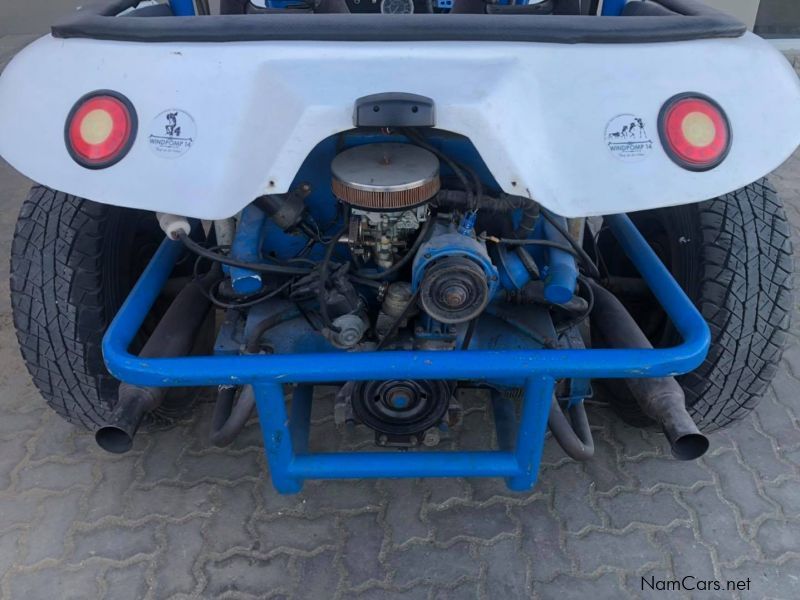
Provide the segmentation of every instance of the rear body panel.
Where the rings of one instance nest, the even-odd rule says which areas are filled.
[[[397,43],[347,42],[138,43],[44,37],[19,53],[0,78],[0,154],[24,175],[53,188],[106,203],[210,219],[232,216],[260,194],[286,192],[304,159],[321,139],[352,128],[354,100],[369,94],[400,91],[424,95],[435,100],[437,127],[468,136],[504,192],[531,196],[554,212],[567,216],[599,215],[700,201],[741,187],[779,166],[800,142],[800,83],[785,59],[762,39],[748,33],[743,37],[638,45],[438,42]],[[713,97],[729,115],[734,140],[728,158],[712,172],[692,173],[675,165],[662,148],[656,127],[659,111],[666,99],[687,90]],[[111,168],[92,172],[73,162],[62,139],[66,117],[78,98],[97,89],[111,89],[128,96],[139,116],[139,132],[129,156]],[[165,136],[166,113],[177,112],[186,141],[181,152],[159,152],[157,138]]]
[[[114,16],[137,6],[139,0],[117,0],[92,4],[53,27],[53,34],[30,45],[11,63],[0,80],[0,154],[27,176],[54,188],[102,202],[204,218],[233,216],[257,196],[288,191],[304,161],[321,141],[352,128],[354,102],[364,96],[389,92],[419,94],[435,102],[436,128],[463,135],[472,143],[497,186],[509,194],[526,195],[564,216],[597,215],[700,201],[739,188],[777,167],[800,144],[800,83],[786,61],[762,39],[744,32],[743,24],[694,0],[661,0],[633,3],[623,11],[663,16],[612,17],[453,14],[401,15],[280,14],[128,18]],[[728,158],[714,170],[696,174],[674,165],[660,144],[657,115],[667,99],[685,92],[701,93],[717,101],[730,119],[733,141]],[[140,128],[128,157],[109,168],[93,172],[72,162],[62,138],[66,117],[78,99],[95,90],[112,90],[128,97],[136,111]]]

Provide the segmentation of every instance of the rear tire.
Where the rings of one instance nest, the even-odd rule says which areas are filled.
[[[93,430],[106,423],[116,401],[119,382],[108,373],[103,362],[101,344],[104,332],[163,237],[153,213],[104,205],[35,185],[22,206],[13,239],[11,255],[11,294],[13,318],[22,355],[35,385],[51,408],[69,422]]]
[[[634,213],[630,216],[645,237],[701,312],[711,329],[712,341],[708,357],[697,370],[678,378],[686,394],[687,408],[702,430],[711,431],[726,426],[750,413],[756,406],[776,372],[783,352],[792,311],[793,262],[790,226],[775,190],[764,179],[722,197],[697,204]],[[655,347],[666,347],[679,343],[680,338],[662,310],[653,310],[653,297],[635,299],[620,297]],[[650,424],[622,382],[608,382],[615,409],[629,423],[640,426]],[[600,251],[612,275],[633,276],[633,266],[615,250],[613,236],[601,236]]]

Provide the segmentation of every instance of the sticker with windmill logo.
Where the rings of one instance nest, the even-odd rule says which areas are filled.
[[[150,146],[154,153],[164,158],[177,158],[189,151],[195,142],[196,136],[196,125],[194,119],[187,113],[179,109],[169,109],[159,114],[153,121],[151,125],[148,140]]]
[[[613,118],[607,125],[605,133],[605,141],[611,153],[620,159],[629,162],[635,162],[645,159],[652,151],[654,145],[646,124],[642,118],[632,114],[622,114]]]

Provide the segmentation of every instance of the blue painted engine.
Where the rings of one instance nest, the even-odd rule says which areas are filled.
[[[227,276],[211,291],[217,305],[228,309],[217,343],[217,354],[261,353],[286,354],[388,350],[433,350],[565,348],[583,346],[575,330],[592,309],[577,283],[576,253],[562,218],[546,214],[531,199],[502,195],[471,143],[462,136],[431,130],[425,136],[413,131],[391,136],[385,131],[356,130],[323,140],[306,159],[288,195],[260,197],[241,213],[229,256],[245,265],[264,264],[264,272],[237,265],[225,265]],[[363,423],[375,430],[378,445],[408,447],[439,440],[438,429],[458,421],[454,390],[466,382],[413,381],[399,378],[370,384],[352,382],[343,386],[337,402],[337,420]],[[502,389],[522,387],[522,379],[467,383]]]
[[[231,444],[257,409],[273,484],[282,493],[300,492],[305,480],[371,477],[505,477],[510,490],[528,490],[536,479],[547,427],[570,458],[586,461],[595,451],[583,400],[591,393],[590,378],[623,378],[643,412],[661,424],[675,456],[686,461],[702,455],[709,445],[686,410],[683,390],[672,375],[696,368],[707,354],[711,335],[702,317],[633,224],[624,214],[605,217],[604,222],[685,340],[679,347],[655,350],[619,299],[603,286],[596,266],[578,242],[582,235],[528,198],[502,195],[468,140],[428,128],[391,136],[383,129],[362,129],[325,140],[309,155],[289,194],[260,196],[234,220],[216,221],[205,245],[192,238],[200,229],[173,215],[160,215],[163,229],[176,232],[163,242],[106,333],[102,348],[109,371],[121,380],[118,404],[108,423],[95,433],[99,445],[115,453],[129,450],[143,417],[163,400],[165,386],[219,386],[210,429],[213,445]],[[336,424],[360,424],[372,430],[377,446],[405,449],[437,445],[461,418],[456,392],[462,387],[489,387],[498,449],[429,450],[418,452],[317,452],[308,443],[314,385],[340,385],[333,410]],[[138,357],[128,350],[178,261],[194,256],[195,277],[179,291]],[[213,356],[186,356],[211,304],[224,311]],[[583,348],[588,315],[601,348]],[[287,411],[286,391],[293,395]]]

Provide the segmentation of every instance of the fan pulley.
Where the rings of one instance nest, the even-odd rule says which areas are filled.
[[[439,260],[428,267],[421,283],[419,299],[424,311],[435,319],[443,323],[452,324],[470,321],[481,314],[489,302],[489,288],[486,273],[478,264],[467,258],[459,256],[450,256]]]
[[[498,272],[488,254],[484,243],[468,235],[462,235],[451,226],[435,231],[431,239],[420,247],[413,265],[412,284],[419,294],[419,302],[423,310],[434,319],[444,324],[456,324],[471,321],[482,313],[496,292],[498,285]]]
[[[453,393],[450,383],[442,381],[395,379],[397,380],[356,382],[352,386],[350,399],[354,415],[361,422],[376,431],[376,440],[379,445],[395,445],[400,446],[419,445],[425,432],[430,428],[438,426],[446,416]]]

